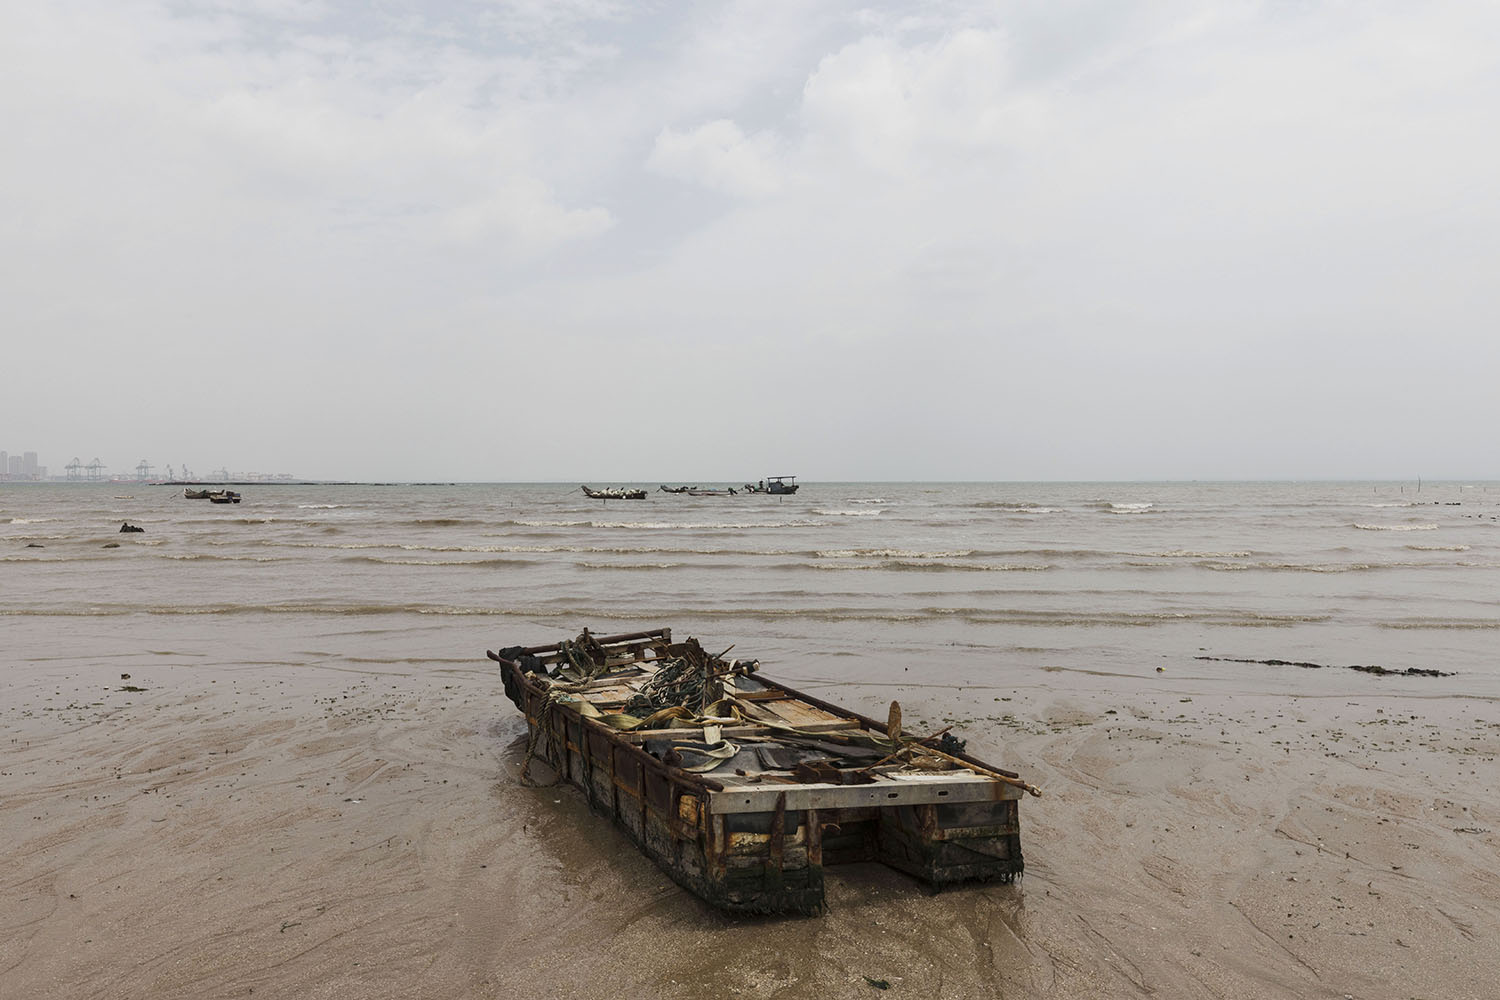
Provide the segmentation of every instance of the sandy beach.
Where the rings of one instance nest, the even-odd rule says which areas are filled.
[[[1012,694],[934,687],[905,693],[909,717],[954,718],[976,754],[1019,770],[1045,792],[1021,805],[1027,875],[1017,883],[926,893],[913,881],[874,865],[831,870],[824,917],[744,920],[720,916],[671,883],[567,787],[528,789],[518,782],[525,728],[485,663],[426,671],[138,665],[131,672],[70,662],[11,665],[1,687],[0,972],[6,998],[240,997],[738,997],[1237,997],[1486,998],[1500,981],[1500,770],[1500,709],[1490,700],[1454,696],[1434,680],[1428,697],[1392,696],[1379,678],[1355,677],[1345,694],[1310,697],[1226,695],[1145,667],[1139,676],[1058,672]],[[849,686],[839,700],[877,710],[890,690]]]

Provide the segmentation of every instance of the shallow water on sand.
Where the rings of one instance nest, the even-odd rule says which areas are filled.
[[[90,633],[116,650],[175,660],[212,656],[216,662],[316,662],[333,658],[418,665],[471,662],[487,647],[574,634],[665,625],[776,663],[779,673],[811,683],[842,680],[850,669],[876,683],[921,660],[925,679],[957,684],[1009,681],[1018,670],[1190,671],[1248,691],[1335,690],[1354,682],[1347,671],[1229,662],[1276,660],[1454,671],[1445,683],[1471,694],[1500,694],[1500,671],[1491,652],[1500,617],[1500,489],[1492,484],[928,484],[807,483],[795,496],[688,497],[655,490],[641,501],[596,501],[567,484],[244,486],[238,506],[184,499],[181,488],[130,483],[0,486],[0,600],[10,656],[30,659],[86,655]],[[1431,685],[1431,679],[1387,677],[1387,687]],[[120,535],[125,520],[145,531]]]

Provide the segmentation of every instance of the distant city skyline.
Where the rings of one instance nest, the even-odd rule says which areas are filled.
[[[87,462],[75,457],[61,466],[62,472],[54,471],[59,467],[42,464],[36,451],[16,453],[0,450],[0,481],[23,482],[50,481],[54,482],[161,481],[183,481],[199,479],[230,479],[281,481],[296,479],[291,473],[233,472],[224,463],[206,471],[197,470],[185,463],[178,465],[171,463],[158,467],[142,458],[134,466],[117,471],[97,457]]]
[[[42,480],[47,478],[47,468],[39,464],[37,452],[27,451],[20,454],[12,454],[0,449],[0,477],[9,480]]]

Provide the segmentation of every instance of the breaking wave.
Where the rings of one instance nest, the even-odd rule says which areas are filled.
[[[979,501],[964,506],[968,509],[981,510],[993,510],[1031,514],[1056,513],[1056,509],[1030,502],[1010,501]]]
[[[972,550],[935,551],[931,552],[899,549],[878,548],[876,549],[847,549],[819,551],[815,553],[816,557],[833,559],[871,557],[905,559],[936,559],[959,558],[974,555]]]
[[[808,568],[825,571],[866,570],[931,572],[936,573],[952,571],[965,572],[1024,572],[1049,570],[1052,566],[1029,564],[999,564],[964,562],[940,562],[923,559],[915,560],[889,559],[876,562],[830,562],[809,564]]]
[[[1175,550],[1157,553],[1158,557],[1177,559],[1187,558],[1194,559],[1218,559],[1247,558],[1253,554],[1249,551],[1229,551],[1225,552],[1182,550]]]
[[[771,522],[672,522],[572,520],[568,521],[545,521],[523,520],[514,522],[517,526],[551,528],[583,527],[605,529],[736,531],[817,526],[820,522],[814,520],[803,519],[793,521]]]

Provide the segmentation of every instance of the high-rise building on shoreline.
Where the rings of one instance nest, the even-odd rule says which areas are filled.
[[[47,479],[47,468],[39,464],[37,452],[25,452],[21,454],[11,454],[5,451],[0,451],[0,479],[11,481],[38,481]]]

